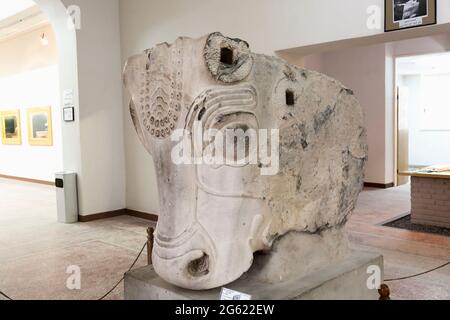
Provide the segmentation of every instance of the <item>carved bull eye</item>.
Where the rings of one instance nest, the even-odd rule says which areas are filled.
[[[225,128],[224,137],[225,154],[224,155],[226,159],[228,164],[236,163],[244,163],[246,164],[250,154],[251,143],[250,138],[247,134],[250,127],[245,124],[236,124],[229,127]]]
[[[219,33],[213,33],[207,39],[204,51],[204,58],[211,75],[218,81],[226,83],[234,83],[244,80],[251,72],[253,65],[253,60],[248,43],[241,40],[228,38]]]

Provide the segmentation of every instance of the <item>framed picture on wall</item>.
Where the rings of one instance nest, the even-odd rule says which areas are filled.
[[[38,108],[31,108],[27,110],[28,116],[28,136],[29,144],[33,146],[53,146],[52,123],[52,116],[51,107],[40,107]]]
[[[2,144],[7,145],[22,145],[21,133],[20,110],[13,110],[11,111],[4,111],[0,112],[1,125],[2,137]]]
[[[423,26],[432,25],[437,23],[437,0],[385,0],[385,32],[400,30]]]

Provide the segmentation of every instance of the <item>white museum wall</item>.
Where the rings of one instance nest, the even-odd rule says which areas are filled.
[[[58,69],[57,65],[57,53],[54,32],[50,26],[44,26],[28,33],[0,42],[0,111],[13,110],[19,109],[21,118],[22,145],[0,145],[0,174],[46,181],[54,181],[54,173],[62,169],[61,122],[60,117]],[[52,106],[52,112],[53,138],[54,146],[30,146],[28,142],[27,109],[31,107],[41,107],[44,106]],[[49,41],[47,46],[42,45],[40,39],[43,32]]]
[[[382,19],[384,11],[384,0],[349,0],[343,1],[331,0],[230,0],[225,2],[218,0],[168,0],[164,1],[152,0],[120,0],[121,8],[121,24],[123,35],[124,53],[137,52],[161,42],[172,42],[180,35],[198,37],[210,32],[219,31],[229,36],[242,38],[249,42],[254,52],[270,54],[278,50],[384,33],[384,27],[382,22],[380,29],[368,29],[367,22],[369,15],[367,11],[369,7],[375,5],[379,7]],[[439,24],[450,22],[450,2],[446,0],[436,0],[439,9],[437,18]]]
[[[442,130],[423,130],[421,126],[421,121],[420,117],[423,112],[421,102],[421,75],[402,75],[401,80],[402,86],[408,88],[409,93],[408,104],[409,147],[409,164],[413,166],[426,166],[439,164],[450,163],[450,131]]]
[[[22,141],[22,145],[4,145],[0,144],[0,174],[11,176],[41,180],[50,182],[54,180],[54,174],[62,169],[61,123],[61,119],[59,101],[59,92],[58,69],[56,65],[37,69],[6,77],[0,77],[0,111],[15,110],[20,110],[21,129]],[[52,106],[53,146],[30,146],[28,139],[28,128],[27,109],[34,107],[44,107],[47,106]]]
[[[77,41],[77,68],[79,104],[79,120],[81,165],[78,170],[80,183],[79,204],[81,215],[89,215],[123,209],[126,207],[125,194],[125,154],[124,149],[122,89],[119,17],[119,5],[118,0],[62,0],[66,6],[76,5],[80,7],[81,17],[81,29],[76,31]]]

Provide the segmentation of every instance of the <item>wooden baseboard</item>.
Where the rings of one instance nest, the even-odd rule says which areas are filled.
[[[83,216],[79,214],[79,222],[89,222],[98,220],[111,218],[119,216],[126,215],[126,209],[122,209],[120,210],[112,211]]]
[[[385,184],[375,183],[365,182],[364,185],[364,187],[371,188],[375,188],[386,189],[394,187],[396,185],[393,183]]]
[[[127,215],[140,218],[155,222],[157,222],[158,218],[158,216],[154,214],[141,212],[128,209],[126,209],[126,213]]]
[[[37,184],[52,186],[54,186],[54,181],[46,181],[34,179],[19,177],[6,175],[0,174],[0,178],[25,182]]]
[[[153,222],[157,222],[158,218],[158,216],[154,214],[140,212],[128,209],[119,209],[121,210],[112,211],[101,213],[90,215],[83,216],[79,215],[79,222],[88,222],[105,219],[112,218],[125,215],[136,217],[148,220]]]

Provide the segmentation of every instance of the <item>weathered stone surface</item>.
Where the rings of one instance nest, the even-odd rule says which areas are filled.
[[[156,232],[153,259],[155,271],[165,280],[180,287],[197,290],[214,288],[233,282],[250,269],[254,260],[254,253],[260,251],[270,252],[274,241],[288,237],[290,232],[301,234],[302,241],[296,241],[293,247],[258,265],[267,281],[280,281],[278,277],[288,278],[290,273],[307,274],[320,264],[325,265],[343,257],[347,251],[340,230],[353,210],[359,193],[363,185],[363,173],[367,155],[366,132],[364,128],[362,111],[352,92],[337,81],[318,73],[291,66],[281,59],[251,53],[246,42],[227,38],[217,33],[198,39],[178,38],[173,45],[163,44],[129,59],[124,71],[124,83],[131,97],[130,110],[139,138],[153,157],[158,176],[161,211]],[[171,160],[172,151],[178,142],[172,141],[171,136],[175,129],[192,130],[196,121],[201,121],[202,129],[279,129],[279,172],[275,175],[260,175],[267,164],[262,163],[237,166],[196,164],[178,165]],[[289,268],[283,271],[279,261],[297,260],[297,269]],[[334,246],[339,249],[331,255],[325,254]]]
[[[367,284],[368,272],[369,267],[377,266],[383,271],[383,258],[379,255],[373,253],[359,252],[349,254],[346,259],[337,261],[330,265],[325,265],[317,270],[313,270],[306,275],[302,274],[295,275],[288,281],[279,281],[275,283],[269,283],[245,275],[233,283],[227,284],[227,288],[252,295],[252,300],[379,300],[378,290],[368,288]],[[197,291],[183,289],[172,285],[159,278],[151,265],[126,273],[124,282],[125,300],[220,300],[221,288],[211,290]]]

